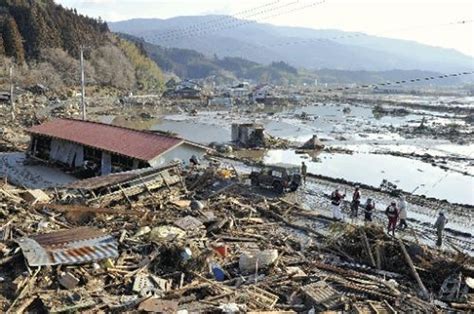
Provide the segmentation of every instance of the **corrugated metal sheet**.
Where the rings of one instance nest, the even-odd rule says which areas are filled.
[[[114,258],[118,257],[118,245],[116,241],[112,236],[108,235],[97,229],[86,227],[65,230],[44,234],[21,238],[16,240],[22,251],[30,266],[36,266],[66,264],[79,264],[96,261],[108,258]]]
[[[88,121],[69,119],[55,119],[39,125],[34,126],[27,130],[29,133],[56,138],[92,147],[145,161],[149,161],[153,159],[174,147],[184,142],[184,140],[179,138],[167,136],[150,132],[142,131],[100,123]]]

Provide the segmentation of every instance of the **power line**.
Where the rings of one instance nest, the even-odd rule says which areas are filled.
[[[270,7],[282,1],[278,0],[276,1],[270,2],[263,5],[252,8],[236,13],[231,16],[223,16],[203,22],[178,29],[175,29],[159,34],[164,37],[173,34],[178,33],[182,33],[187,32],[191,30],[198,30],[207,25],[227,20],[237,19],[238,16],[242,16],[239,18],[246,18],[246,14],[252,13],[252,11],[259,10],[266,7]]]
[[[460,25],[472,24],[474,20],[459,20],[451,22],[439,24],[433,24],[414,26],[407,27],[396,29],[384,30],[372,35],[364,33],[356,33],[325,38],[316,38],[297,40],[269,45],[261,45],[265,48],[270,48],[274,47],[292,45],[309,43],[316,42],[322,42],[341,39],[355,38],[371,36],[379,36],[387,33],[399,31],[412,30],[424,28],[442,27]],[[252,23],[256,23],[259,21],[248,21],[236,20],[242,22],[237,25],[232,25],[226,29],[234,28],[243,25]],[[244,42],[240,44],[242,44],[247,46],[253,50],[257,47]],[[319,2],[310,4],[309,6],[313,6],[324,3],[326,0]],[[288,13],[308,7],[306,5],[302,8],[298,8],[294,10],[288,12]],[[277,14],[263,18],[270,18],[281,14]],[[230,52],[234,50],[226,49]],[[179,37],[175,37],[174,39],[179,39]]]
[[[245,20],[237,19],[229,23],[222,23],[208,28],[204,28],[198,31],[194,32],[190,32],[183,34],[179,36],[170,36],[160,37],[160,35],[148,36],[148,38],[153,38],[158,41],[170,41],[184,38],[194,36],[198,36],[217,31],[231,29],[245,25],[256,23],[260,20],[263,20],[291,13],[312,7],[325,3],[328,0],[322,0],[314,2],[286,11],[281,12],[277,12],[273,14],[268,15],[269,13],[300,3],[300,1],[298,0],[293,2],[282,5],[268,10],[264,10],[253,14],[248,17],[255,17],[255,20]]]
[[[274,47],[290,45],[310,43],[317,42],[321,42],[342,39],[348,39],[361,37],[372,36],[376,36],[391,32],[410,30],[429,27],[451,26],[456,25],[462,25],[469,24],[474,22],[474,20],[462,20],[448,23],[431,25],[426,25],[415,27],[410,27],[398,29],[387,30],[379,32],[375,34],[371,35],[364,33],[355,33],[344,35],[336,36],[325,38],[314,38],[298,40],[281,43],[274,44],[266,47]]]
[[[181,36],[162,36],[158,35],[158,40],[168,41],[188,37],[192,35],[197,35],[201,33],[207,33],[212,30],[222,30],[228,28],[233,28],[234,25],[238,24],[244,20],[238,19],[231,19],[225,23],[221,23],[202,28],[192,32],[188,32],[180,35]],[[295,0],[295,1],[278,6],[272,7],[268,9],[259,11],[252,14],[246,17],[247,21],[251,18],[256,18],[260,15],[266,14],[270,12],[276,11],[299,3],[299,1]]]
[[[388,81],[381,83],[369,84],[357,85],[359,86],[345,87],[334,88],[324,89],[318,89],[317,92],[323,92],[344,91],[356,89],[368,89],[381,87],[392,86],[397,86],[407,84],[420,82],[425,81],[437,80],[455,77],[470,75],[474,74],[474,71],[464,71],[466,72],[461,72],[448,74],[431,76],[419,78],[401,80],[397,81]]]
[[[221,23],[219,24],[213,25],[182,34],[178,36],[163,36],[157,35],[157,40],[170,41],[197,35],[203,33],[205,34],[211,31],[216,31],[225,29],[229,28],[233,28],[234,25],[238,24],[243,20],[234,18],[236,19],[231,19],[225,23]],[[256,18],[260,15],[265,14],[269,12],[276,11],[293,5],[298,3],[299,1],[297,0],[295,1],[278,6],[269,9],[256,12],[246,17],[247,20],[254,17]]]

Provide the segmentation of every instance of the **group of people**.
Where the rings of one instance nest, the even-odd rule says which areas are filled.
[[[407,221],[407,203],[404,196],[400,196],[399,201],[392,201],[385,211],[388,221],[388,233],[394,235],[397,227],[401,230],[405,230],[408,226]],[[341,208],[342,203],[347,194],[341,192],[337,188],[331,195],[332,214],[334,219],[339,221],[343,220],[343,214]],[[359,186],[355,186],[350,205],[350,217],[355,220],[359,214],[359,209],[361,206],[361,194]],[[442,246],[442,233],[448,221],[443,212],[440,212],[438,217],[434,225],[437,233],[437,246]],[[367,198],[366,203],[362,206],[365,222],[372,222],[372,216],[375,210],[375,201],[371,198]],[[307,166],[303,160],[301,167],[301,172],[303,183],[306,183],[307,171]]]
[[[385,211],[388,221],[388,233],[394,236],[397,226],[400,230],[404,230],[408,227],[407,220],[407,203],[404,196],[400,196],[399,201],[392,201]],[[344,219],[341,209],[341,205],[346,195],[345,193],[341,193],[338,188],[331,194],[332,214],[334,219],[339,221]],[[352,200],[350,206],[350,217],[353,219],[357,219],[361,205],[361,196],[360,187],[356,186],[352,196]],[[446,224],[447,224],[447,219],[442,211],[439,215],[434,226],[437,232],[437,246],[442,246],[442,234]],[[375,210],[375,203],[372,198],[368,198],[363,206],[364,218],[364,222],[372,222],[372,216]]]
[[[331,195],[332,212],[334,220],[343,220],[343,215],[341,209],[341,204],[346,195],[340,192],[337,188]],[[359,209],[361,205],[361,198],[360,187],[356,186],[352,196],[352,199],[350,207],[351,209],[350,217],[353,219],[357,218],[359,214]],[[372,198],[368,198],[363,206],[364,220],[367,222],[371,222],[373,213],[375,209],[375,202]]]

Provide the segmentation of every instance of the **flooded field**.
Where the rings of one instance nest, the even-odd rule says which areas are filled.
[[[201,111],[192,116],[186,113],[165,115],[160,118],[148,121],[142,128],[172,132],[190,140],[204,144],[215,142],[225,143],[230,141],[232,123],[247,122],[255,122],[263,124],[267,133],[273,136],[289,140],[295,148],[316,134],[329,147],[349,150],[353,154],[323,153],[318,156],[313,156],[296,154],[294,149],[251,152],[252,158],[268,163],[285,162],[300,164],[303,159],[308,162],[309,172],[375,186],[379,186],[383,179],[389,180],[405,191],[458,203],[474,205],[474,165],[473,161],[474,147],[473,143],[463,144],[453,143],[445,138],[419,136],[404,133],[399,130],[424,124],[431,127],[460,127],[462,132],[472,132],[474,128],[472,124],[467,122],[465,115],[433,110],[413,109],[407,110],[401,114],[378,114],[370,104],[351,104],[343,103],[317,103],[311,106],[287,108],[268,108],[250,111],[246,108],[236,108],[220,111]],[[435,107],[453,103],[471,108],[470,98],[460,99],[437,99],[413,97],[405,100]],[[390,110],[397,110],[397,106],[384,106]]]
[[[379,186],[383,178],[398,185],[402,190],[416,194],[445,199],[453,203],[461,203],[474,205],[474,177],[452,172],[448,172],[426,163],[420,161],[402,157],[364,153],[344,154],[335,154],[323,153],[318,157],[320,162],[313,162],[307,154],[297,154],[291,150],[269,150],[263,157],[264,163],[269,164],[282,162],[300,165],[303,160],[307,163],[309,172],[335,178],[340,178],[373,186]]]

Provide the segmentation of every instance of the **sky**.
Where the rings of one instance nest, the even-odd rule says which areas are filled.
[[[259,15],[249,18],[262,22],[276,25],[297,26],[319,29],[337,29],[347,31],[354,31],[386,37],[413,40],[422,43],[440,47],[455,49],[463,53],[474,57],[474,22],[447,26],[445,24],[462,21],[474,21],[474,0],[325,0],[205,0],[201,1],[193,0],[55,0],[67,8],[76,8],[78,12],[93,17],[100,17],[107,21],[117,21],[135,18],[159,18],[163,19],[179,16],[214,14],[226,14],[238,17],[245,17],[240,12],[264,5],[269,4],[266,8],[277,7],[284,7],[272,12],[279,15],[271,18],[266,14]],[[304,9],[296,10],[307,5],[323,1],[325,2]]]

